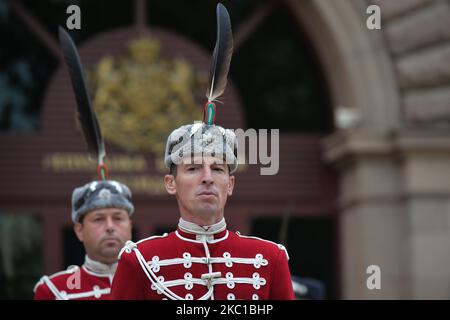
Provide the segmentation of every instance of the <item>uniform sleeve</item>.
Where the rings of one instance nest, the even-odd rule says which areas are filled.
[[[54,300],[56,299],[54,295],[45,283],[42,283],[38,285],[35,291],[34,298],[34,300]]]
[[[149,280],[142,276],[145,276],[142,269],[137,260],[137,258],[134,252],[130,253],[124,253],[121,256],[113,280],[111,290],[111,300],[141,300],[146,298],[144,289],[149,286]]]
[[[269,299],[272,300],[294,300],[295,296],[294,295],[291,277],[288,264],[288,260],[286,254],[284,250],[279,250],[275,265],[272,271],[270,292]]]

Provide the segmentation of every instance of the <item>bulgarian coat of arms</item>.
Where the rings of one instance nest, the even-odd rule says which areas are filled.
[[[159,42],[149,37],[144,37],[132,41],[128,44],[126,53],[118,57],[104,57],[87,75],[93,91],[94,106],[97,113],[105,140],[119,146],[125,150],[133,152],[150,152],[156,155],[156,159],[162,158],[167,137],[171,130],[185,123],[190,123],[201,115],[201,100],[207,79],[206,74],[196,71],[185,60],[163,57],[161,53],[161,46]]]

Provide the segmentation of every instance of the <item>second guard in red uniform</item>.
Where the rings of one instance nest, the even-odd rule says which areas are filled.
[[[70,266],[67,270],[48,276],[43,276],[36,285],[34,289],[34,300],[106,299],[110,298],[111,285],[117,265],[118,253],[127,241],[131,240],[131,221],[129,217],[133,212],[134,208],[131,202],[131,193],[126,186],[116,181],[108,180],[106,181],[94,181],[74,190],[72,198],[72,219],[74,223],[74,230],[79,240],[83,243],[86,253],[85,260],[82,266]]]
[[[75,46],[69,35],[60,26],[59,35],[64,57],[69,68],[69,72],[77,101],[79,119],[90,153],[98,162],[98,170],[99,180],[90,182],[74,190],[72,196],[72,220],[74,224],[74,230],[78,238],[82,242],[86,252],[85,261],[81,267],[77,266],[70,267],[65,271],[59,272],[51,276],[43,276],[34,288],[35,300],[109,299],[112,281],[117,265],[118,253],[125,243],[130,240],[132,224],[130,218],[134,210],[131,198],[131,192],[127,186],[114,180],[109,180],[108,171],[103,161],[106,153],[99,124],[91,103],[83,75],[81,63]]]

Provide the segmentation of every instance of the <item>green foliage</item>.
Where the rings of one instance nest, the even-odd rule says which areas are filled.
[[[38,221],[32,217],[19,215],[12,215],[0,214],[0,298],[5,298],[9,299],[14,298],[32,298],[34,285],[42,274],[42,230]]]

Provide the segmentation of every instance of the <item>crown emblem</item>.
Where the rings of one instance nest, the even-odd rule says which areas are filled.
[[[102,200],[108,201],[111,197],[111,193],[108,189],[104,189],[100,191],[99,196]]]

